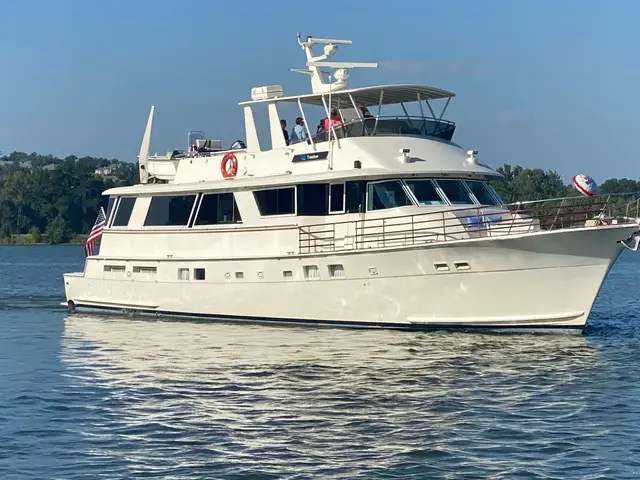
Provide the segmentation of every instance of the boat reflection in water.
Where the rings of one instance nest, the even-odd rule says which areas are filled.
[[[583,336],[555,336],[552,343],[546,335],[477,335],[439,332],[412,334],[382,330],[361,331],[174,321],[137,320],[125,317],[101,317],[75,314],[66,318],[61,358],[78,403],[94,398],[90,415],[76,426],[88,439],[87,448],[102,456],[125,457],[139,473],[148,468],[160,469],[201,468],[223,475],[245,472],[351,475],[386,464],[389,468],[417,464],[434,474],[444,471],[493,473],[504,471],[506,458],[541,471],[560,473],[584,460],[579,454],[574,461],[569,457],[598,438],[598,427],[591,420],[588,426],[578,421],[607,372],[598,366],[599,353]],[[551,454],[542,458],[531,451],[542,448]],[[427,460],[446,456],[446,464]]]

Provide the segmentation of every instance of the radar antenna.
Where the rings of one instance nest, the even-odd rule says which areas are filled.
[[[307,37],[305,41],[301,41],[301,36],[298,32],[298,43],[306,54],[308,70],[292,69],[292,71],[299,73],[303,73],[311,76],[312,93],[324,93],[333,92],[345,89],[347,87],[349,76],[349,70],[355,68],[378,68],[378,63],[348,62],[339,62],[327,61],[337,53],[338,45],[351,45],[353,41],[349,40],[330,39]],[[320,67],[327,67],[335,70],[332,76],[334,80],[330,82],[325,82]],[[319,44],[324,44],[323,55],[314,56],[313,50],[313,46]]]

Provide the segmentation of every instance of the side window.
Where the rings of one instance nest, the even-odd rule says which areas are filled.
[[[349,182],[346,182],[346,213],[357,213],[365,210],[364,209],[366,192],[366,182],[362,181],[353,181]]]
[[[412,192],[418,201],[420,205],[446,205],[446,203],[440,196],[431,180],[425,179],[418,180],[408,179],[405,182]]]
[[[276,215],[295,214],[295,202],[294,204],[295,191],[294,187],[288,187],[286,188],[256,191],[255,190],[254,194],[261,216]]]
[[[461,180],[440,179],[436,182],[447,197],[452,205],[467,205],[474,204]]]
[[[129,224],[130,217],[136,201],[136,197],[121,197],[118,203],[117,209],[112,225],[114,227],[125,227]]]
[[[109,225],[110,220],[114,205],[115,205],[116,197],[112,196],[110,196],[108,202],[106,213],[106,224]]]
[[[181,196],[158,196],[152,198],[144,223],[145,226],[186,226],[189,220],[195,201],[196,195],[183,195]]]
[[[329,184],[303,184],[297,186],[297,215],[328,215],[328,208]]]
[[[481,205],[494,205],[499,204],[492,194],[492,193],[484,183],[479,181],[465,181],[466,184]]]
[[[330,187],[330,204],[329,213],[342,213],[345,211],[344,204],[344,192],[345,190],[344,186],[344,182],[339,184],[332,184]]]
[[[372,183],[368,184],[367,210],[375,210],[393,208],[405,206],[412,204],[405,191],[401,182],[396,180],[387,181]]]
[[[233,193],[221,193],[219,194],[204,194],[196,217],[195,225],[209,225],[235,223],[241,223],[242,220],[235,201]]]

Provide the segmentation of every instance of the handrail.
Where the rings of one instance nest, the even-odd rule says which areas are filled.
[[[332,125],[332,133],[334,130],[338,138],[349,138],[369,136],[404,135],[433,136],[450,140],[455,130],[456,124],[452,121],[425,116],[399,116],[376,116],[357,118],[348,121],[337,125]],[[321,130],[312,137],[314,142],[319,143],[329,140],[327,131]],[[381,130],[380,121],[396,122],[395,128]],[[373,122],[377,122],[377,126],[368,125]],[[415,121],[419,128],[413,125]],[[405,132],[403,126],[408,127]],[[429,130],[429,126],[434,127]]]
[[[634,194],[620,194],[564,197],[546,200],[538,200],[493,206],[462,206],[442,210],[425,208],[424,212],[378,218],[339,221],[299,226],[299,253],[304,253],[351,248],[348,244],[356,248],[384,247],[398,245],[414,245],[418,242],[438,242],[492,236],[500,236],[601,224],[606,216],[611,222],[624,223],[630,221],[629,212],[635,208],[637,219],[640,212],[640,193]],[[349,233],[348,225],[355,225],[355,233]],[[624,201],[637,194],[638,198],[630,202]]]

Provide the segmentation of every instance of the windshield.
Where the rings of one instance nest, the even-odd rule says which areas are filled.
[[[401,182],[396,180],[368,184],[367,207],[368,210],[375,210],[393,208],[405,206],[412,204],[405,191]]]
[[[420,205],[445,205],[446,203],[439,194],[431,180],[405,180],[405,182],[412,192],[418,201]]]
[[[505,203],[504,201],[495,189],[492,184],[486,184],[487,188],[489,188],[489,189],[497,201],[499,205],[504,205]]]
[[[498,205],[498,202],[485,183],[480,181],[465,181],[465,182],[473,194],[481,205]]]
[[[437,183],[452,205],[467,205],[474,204],[467,191],[462,181],[460,180],[438,179]]]

